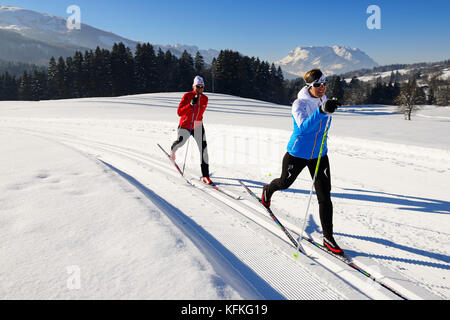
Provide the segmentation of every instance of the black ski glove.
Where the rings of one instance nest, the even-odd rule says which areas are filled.
[[[197,104],[199,97],[197,94],[192,100],[190,104],[191,106],[192,107],[193,107]]]
[[[337,108],[342,105],[342,104],[337,101],[338,100],[334,98],[334,99],[327,100],[321,107],[320,110],[321,113],[334,113]]]

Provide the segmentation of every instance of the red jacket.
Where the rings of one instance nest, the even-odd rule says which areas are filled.
[[[181,118],[179,124],[182,127],[189,130],[194,129],[201,125],[203,118],[203,114],[207,107],[208,102],[208,98],[205,94],[200,95],[199,99],[194,107],[191,107],[190,104],[196,94],[194,90],[185,94],[182,99],[179,105],[177,112]],[[195,112],[194,119],[193,117],[194,111]],[[193,123],[192,128],[191,125],[192,121]]]

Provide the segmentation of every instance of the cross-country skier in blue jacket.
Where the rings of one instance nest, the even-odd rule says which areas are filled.
[[[327,119],[336,109],[340,104],[335,100],[328,100],[325,94],[326,90],[326,79],[323,73],[318,69],[313,69],[305,74],[304,78],[306,85],[299,93],[292,106],[292,114],[294,125],[294,130],[289,141],[282,165],[282,172],[281,177],[264,186],[261,201],[264,206],[270,207],[272,195],[277,191],[289,188],[294,182],[303,169],[307,166],[313,178],[323,137],[326,130]],[[333,236],[333,207],[330,194],[331,188],[330,168],[328,156],[327,144],[325,139],[316,180],[314,185],[319,204],[319,211],[323,234],[324,245],[335,254],[342,255],[343,251],[337,244]]]

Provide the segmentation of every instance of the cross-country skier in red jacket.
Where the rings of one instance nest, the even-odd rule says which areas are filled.
[[[177,111],[180,120],[178,130],[178,137],[171,147],[171,157],[174,161],[176,151],[186,143],[190,136],[193,136],[199,149],[201,162],[202,180],[204,183],[212,185],[213,184],[209,176],[209,170],[207,144],[203,122],[203,115],[207,107],[208,101],[208,97],[203,94],[204,90],[204,82],[201,76],[196,76],[193,83],[193,90],[184,94]]]

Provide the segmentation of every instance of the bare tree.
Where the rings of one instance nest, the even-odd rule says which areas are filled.
[[[395,104],[398,105],[398,110],[405,114],[405,120],[411,120],[411,116],[413,112],[419,109],[419,105],[425,103],[425,95],[423,89],[417,85],[417,81],[414,77],[402,86],[399,94],[395,100]]]

